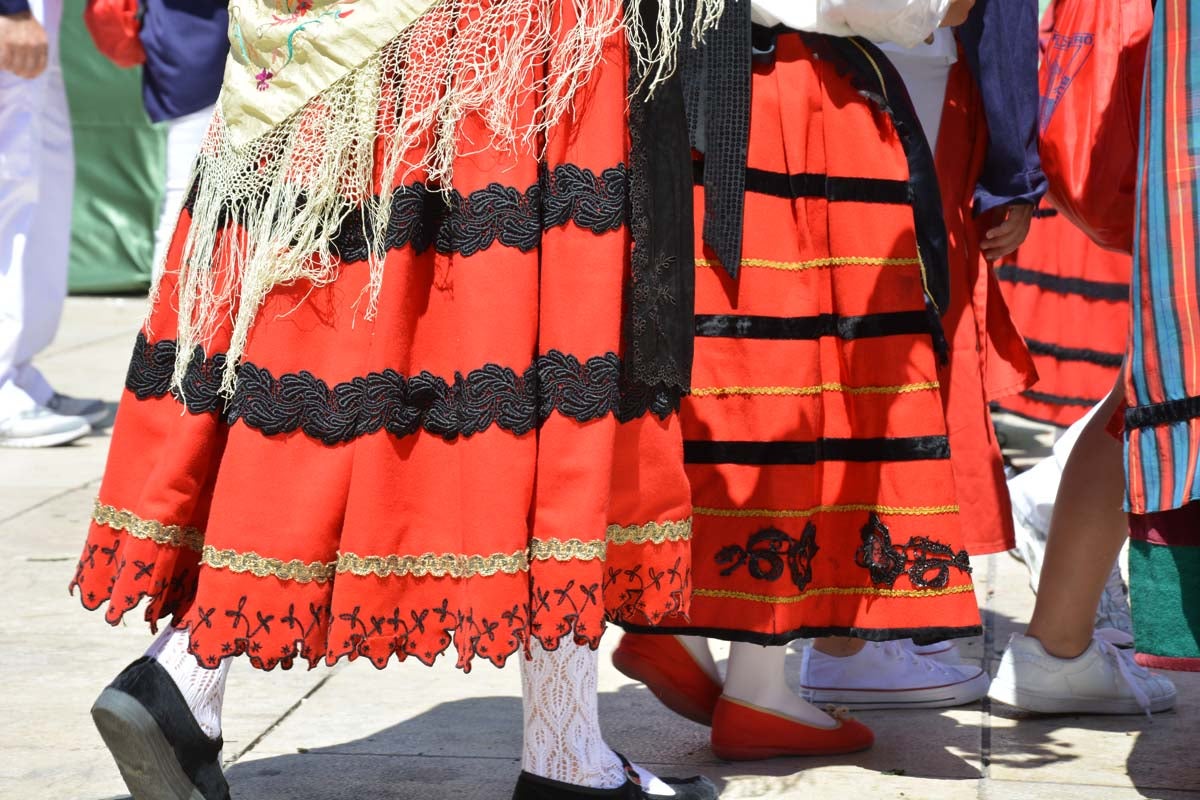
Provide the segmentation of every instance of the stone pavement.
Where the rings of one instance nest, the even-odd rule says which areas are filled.
[[[878,745],[868,754],[836,759],[781,760],[756,764],[726,764],[712,757],[704,728],[674,717],[656,704],[644,688],[623,679],[606,661],[615,637],[605,639],[600,703],[611,745],[666,775],[703,772],[724,785],[723,798],[901,798],[927,800],[946,798],[1100,800],[1200,798],[1200,675],[1175,675],[1182,696],[1178,711],[1154,717],[1030,719],[986,704],[945,711],[879,712],[861,715],[878,732]],[[410,663],[379,671],[362,662],[324,670],[259,673],[239,662],[231,672],[226,703],[226,757],[234,796],[243,800],[336,800],[355,798],[506,800],[519,768],[520,690],[517,670],[480,665],[467,677],[444,661],[432,670]],[[124,796],[123,785],[88,716],[88,706],[105,683],[150,642],[149,634],[135,613],[114,630],[67,594],[106,454],[107,435],[97,435],[75,446],[29,453],[0,449],[0,609],[0,757],[0,798],[17,800],[106,800]],[[39,363],[65,392],[116,400],[143,304],[141,300],[71,299],[60,341]],[[1033,607],[1023,568],[1006,555],[978,561],[976,570],[987,635],[965,647],[968,656],[993,668],[1003,644]],[[1012,433],[1009,443],[1027,452],[1046,443],[1029,429]]]

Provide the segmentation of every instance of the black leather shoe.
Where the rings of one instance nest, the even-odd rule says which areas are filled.
[[[143,657],[129,665],[100,695],[92,709],[93,720],[112,755],[134,800],[230,800],[229,788],[220,766],[221,739],[211,739],[200,728],[173,679],[153,658]]]
[[[578,786],[545,778],[522,771],[519,776],[512,800],[581,800],[607,797],[611,800],[663,800],[645,792],[636,771],[626,759],[618,754],[624,764],[627,777],[625,785],[611,789],[598,789]],[[719,795],[717,787],[708,779],[700,775],[689,779],[659,778],[674,790],[674,800],[716,800]]]

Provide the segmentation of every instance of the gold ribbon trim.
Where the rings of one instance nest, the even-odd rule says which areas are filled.
[[[729,590],[693,589],[693,596],[721,599],[733,599],[766,604],[779,605],[794,604],[814,597],[829,596],[865,596],[895,598],[919,598],[944,596],[974,592],[973,583],[941,589],[885,589],[870,587],[827,587],[805,591],[798,595],[781,596],[754,594]]]
[[[176,547],[184,547],[199,552],[204,548],[204,534],[195,528],[164,524],[158,521],[142,519],[131,512],[119,509],[102,503],[97,499],[93,506],[92,520],[96,523],[127,534],[138,539],[153,541],[157,544]]]
[[[890,516],[932,516],[956,514],[960,512],[959,505],[925,506],[892,506],[872,504],[841,504],[839,505],[824,505],[803,509],[720,508],[708,507],[696,507],[693,512],[698,516],[725,518],[806,518],[825,513],[841,513],[870,512]]]

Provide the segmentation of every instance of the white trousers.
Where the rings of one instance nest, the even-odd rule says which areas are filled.
[[[204,141],[215,107],[210,108],[167,122],[166,179],[161,216],[155,237],[155,257],[154,276],[156,281],[163,268],[167,251],[172,241],[182,207],[188,190],[194,163]]]
[[[44,25],[50,44],[48,69],[36,79],[28,80],[0,71],[0,419],[50,399],[54,392],[31,360],[55,339],[66,295],[74,172],[71,126],[59,56],[58,33],[62,15],[62,0],[31,0],[31,12]]]

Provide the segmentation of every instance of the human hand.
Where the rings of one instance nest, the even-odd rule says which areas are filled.
[[[941,27],[952,27],[960,25],[964,23],[975,4],[975,0],[951,0],[950,5],[941,23]]]
[[[9,72],[19,77],[27,79],[36,78],[46,69],[48,57],[48,41],[42,25],[27,11],[18,14],[8,15],[0,15],[0,70]]]
[[[1028,234],[1034,209],[1034,205],[1023,203],[1014,203],[997,210],[997,214],[1004,214],[1001,222],[987,231],[981,244],[982,253],[987,261],[995,261],[1014,252],[1024,241]]]

